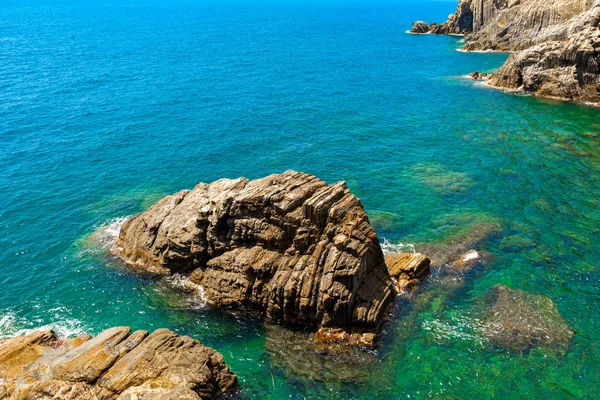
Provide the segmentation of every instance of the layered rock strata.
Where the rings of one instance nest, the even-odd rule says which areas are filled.
[[[427,277],[430,272],[430,268],[431,260],[423,254],[417,253],[400,253],[396,254],[388,254],[385,259],[388,270],[394,282],[397,291],[400,292],[416,284]]]
[[[444,24],[430,24],[427,32],[445,34],[468,34],[465,50],[494,50],[514,52],[496,74],[487,79],[490,85],[500,88],[532,92],[538,96],[595,103],[600,102],[600,0],[461,0],[457,10]],[[423,33],[424,27],[420,22],[416,27]]]
[[[51,331],[41,331],[0,341],[0,399],[74,399],[92,399],[105,400],[128,399],[183,399],[192,400],[216,398],[236,386],[236,376],[228,367],[219,353],[186,336],[180,336],[166,329],[160,329],[150,334],[146,331],[131,332],[129,327],[116,327],[104,331],[95,337],[85,335],[70,339],[60,339]]]
[[[374,331],[395,294],[376,232],[371,226],[360,201],[348,189],[344,181],[329,185],[312,175],[291,171],[251,181],[244,178],[219,180],[210,184],[200,183],[192,190],[185,190],[162,199],[147,210],[124,223],[114,250],[124,261],[138,271],[161,275],[177,273],[188,274],[193,282],[202,286],[208,302],[216,306],[245,306],[260,310],[268,318],[290,325],[364,331]]]

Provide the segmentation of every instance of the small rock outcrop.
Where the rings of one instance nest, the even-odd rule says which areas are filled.
[[[85,399],[111,400],[122,399],[183,399],[194,400],[215,398],[235,387],[237,382],[236,376],[228,367],[219,353],[186,336],[180,336],[166,329],[160,329],[150,334],[146,331],[131,332],[129,327],[116,327],[105,330],[96,337],[85,335],[71,339],[60,339],[51,331],[40,331],[0,341],[0,399],[62,399],[66,400]]]
[[[428,33],[429,31],[429,26],[426,22],[422,21],[418,21],[414,22],[410,32],[415,33],[421,34]]]
[[[397,292],[404,290],[429,276],[431,260],[424,255],[419,253],[396,253],[394,254],[389,254],[384,258],[389,272],[394,282]]]
[[[251,181],[244,178],[219,180],[210,184],[200,183],[192,190],[185,190],[162,199],[147,210],[124,223],[114,250],[124,261],[138,271],[162,275],[177,273],[188,274],[193,282],[202,286],[208,302],[216,306],[245,306],[260,310],[266,317],[285,324],[321,328],[336,328],[375,331],[394,294],[393,284],[387,270],[377,234],[370,224],[359,199],[350,192],[344,182],[329,185],[312,175],[291,171]]]
[[[463,34],[468,36],[464,51],[493,50],[515,52],[498,72],[488,79],[488,83],[495,87],[514,90],[524,90],[544,97],[600,103],[600,0],[464,0],[460,0],[457,10],[442,24],[431,24],[428,32],[440,34]]]
[[[547,297],[509,288],[503,285],[496,285],[488,292],[487,301],[489,305],[483,317],[483,335],[495,345],[514,350],[525,350],[537,346],[543,346],[561,349],[566,349],[574,333],[559,312],[555,304]]]

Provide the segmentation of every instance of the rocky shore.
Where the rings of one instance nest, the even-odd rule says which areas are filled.
[[[415,33],[456,34],[468,36],[463,50],[472,51],[494,50],[514,52],[497,72],[487,78],[487,84],[502,89],[527,91],[541,97],[561,99],[600,104],[600,0],[559,0],[550,2],[539,0],[507,1],[487,0],[460,0],[457,10],[442,24],[427,24],[422,21],[415,22],[411,31]]]
[[[237,383],[236,375],[230,370],[219,353],[186,336],[180,336],[166,329],[159,329],[150,334],[146,331],[132,331],[127,327],[116,327],[105,330],[95,337],[84,335],[69,339],[59,338],[53,331],[36,331],[32,333],[7,339],[0,340],[0,399],[59,399],[63,400],[92,399],[104,400],[171,399],[213,399],[234,388]]]

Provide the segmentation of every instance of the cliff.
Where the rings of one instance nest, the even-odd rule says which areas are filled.
[[[426,32],[441,34],[460,34],[467,35],[465,51],[494,50],[514,52],[496,74],[488,78],[489,85],[501,88],[530,91],[537,96],[600,103],[600,0],[461,0],[455,13],[443,24],[430,24]],[[419,22],[414,24],[414,33],[423,33],[423,24]]]

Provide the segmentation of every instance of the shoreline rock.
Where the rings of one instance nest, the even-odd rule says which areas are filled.
[[[53,331],[35,331],[29,334],[0,340],[0,398],[27,400],[44,398],[63,399],[74,399],[94,398],[100,400],[133,399],[214,399],[237,386],[237,377],[225,363],[221,354],[203,345],[198,341],[186,336],[180,336],[166,329],[159,329],[150,334],[146,331],[132,331],[127,327],[115,327],[106,330],[94,337],[85,335],[70,339],[59,338]]]
[[[393,283],[387,270],[377,234],[370,224],[359,199],[352,195],[343,181],[330,186],[313,175],[292,171],[251,181],[244,179],[222,179],[210,184],[200,183],[192,190],[185,190],[162,199],[144,212],[133,217],[124,223],[113,251],[136,271],[158,275],[187,274],[192,282],[201,285],[208,302],[217,307],[249,307],[261,311],[267,318],[291,326],[306,326],[316,329],[342,329],[354,332],[372,333],[376,331],[387,308],[395,294]]]
[[[415,285],[420,281],[425,279],[430,273],[431,260],[423,254],[417,253],[401,253],[397,254],[389,254],[385,257],[385,261],[395,286],[397,292],[399,293]]]
[[[491,87],[513,91],[523,90],[540,97],[580,102],[600,106],[600,0],[561,0],[549,3],[536,0],[510,1],[484,0],[460,0],[456,12],[443,24],[430,24],[427,31],[417,33],[451,34],[468,35],[463,51],[484,51],[488,50],[514,52],[496,74],[486,80]],[[423,31],[425,23],[421,21],[418,28]]]

